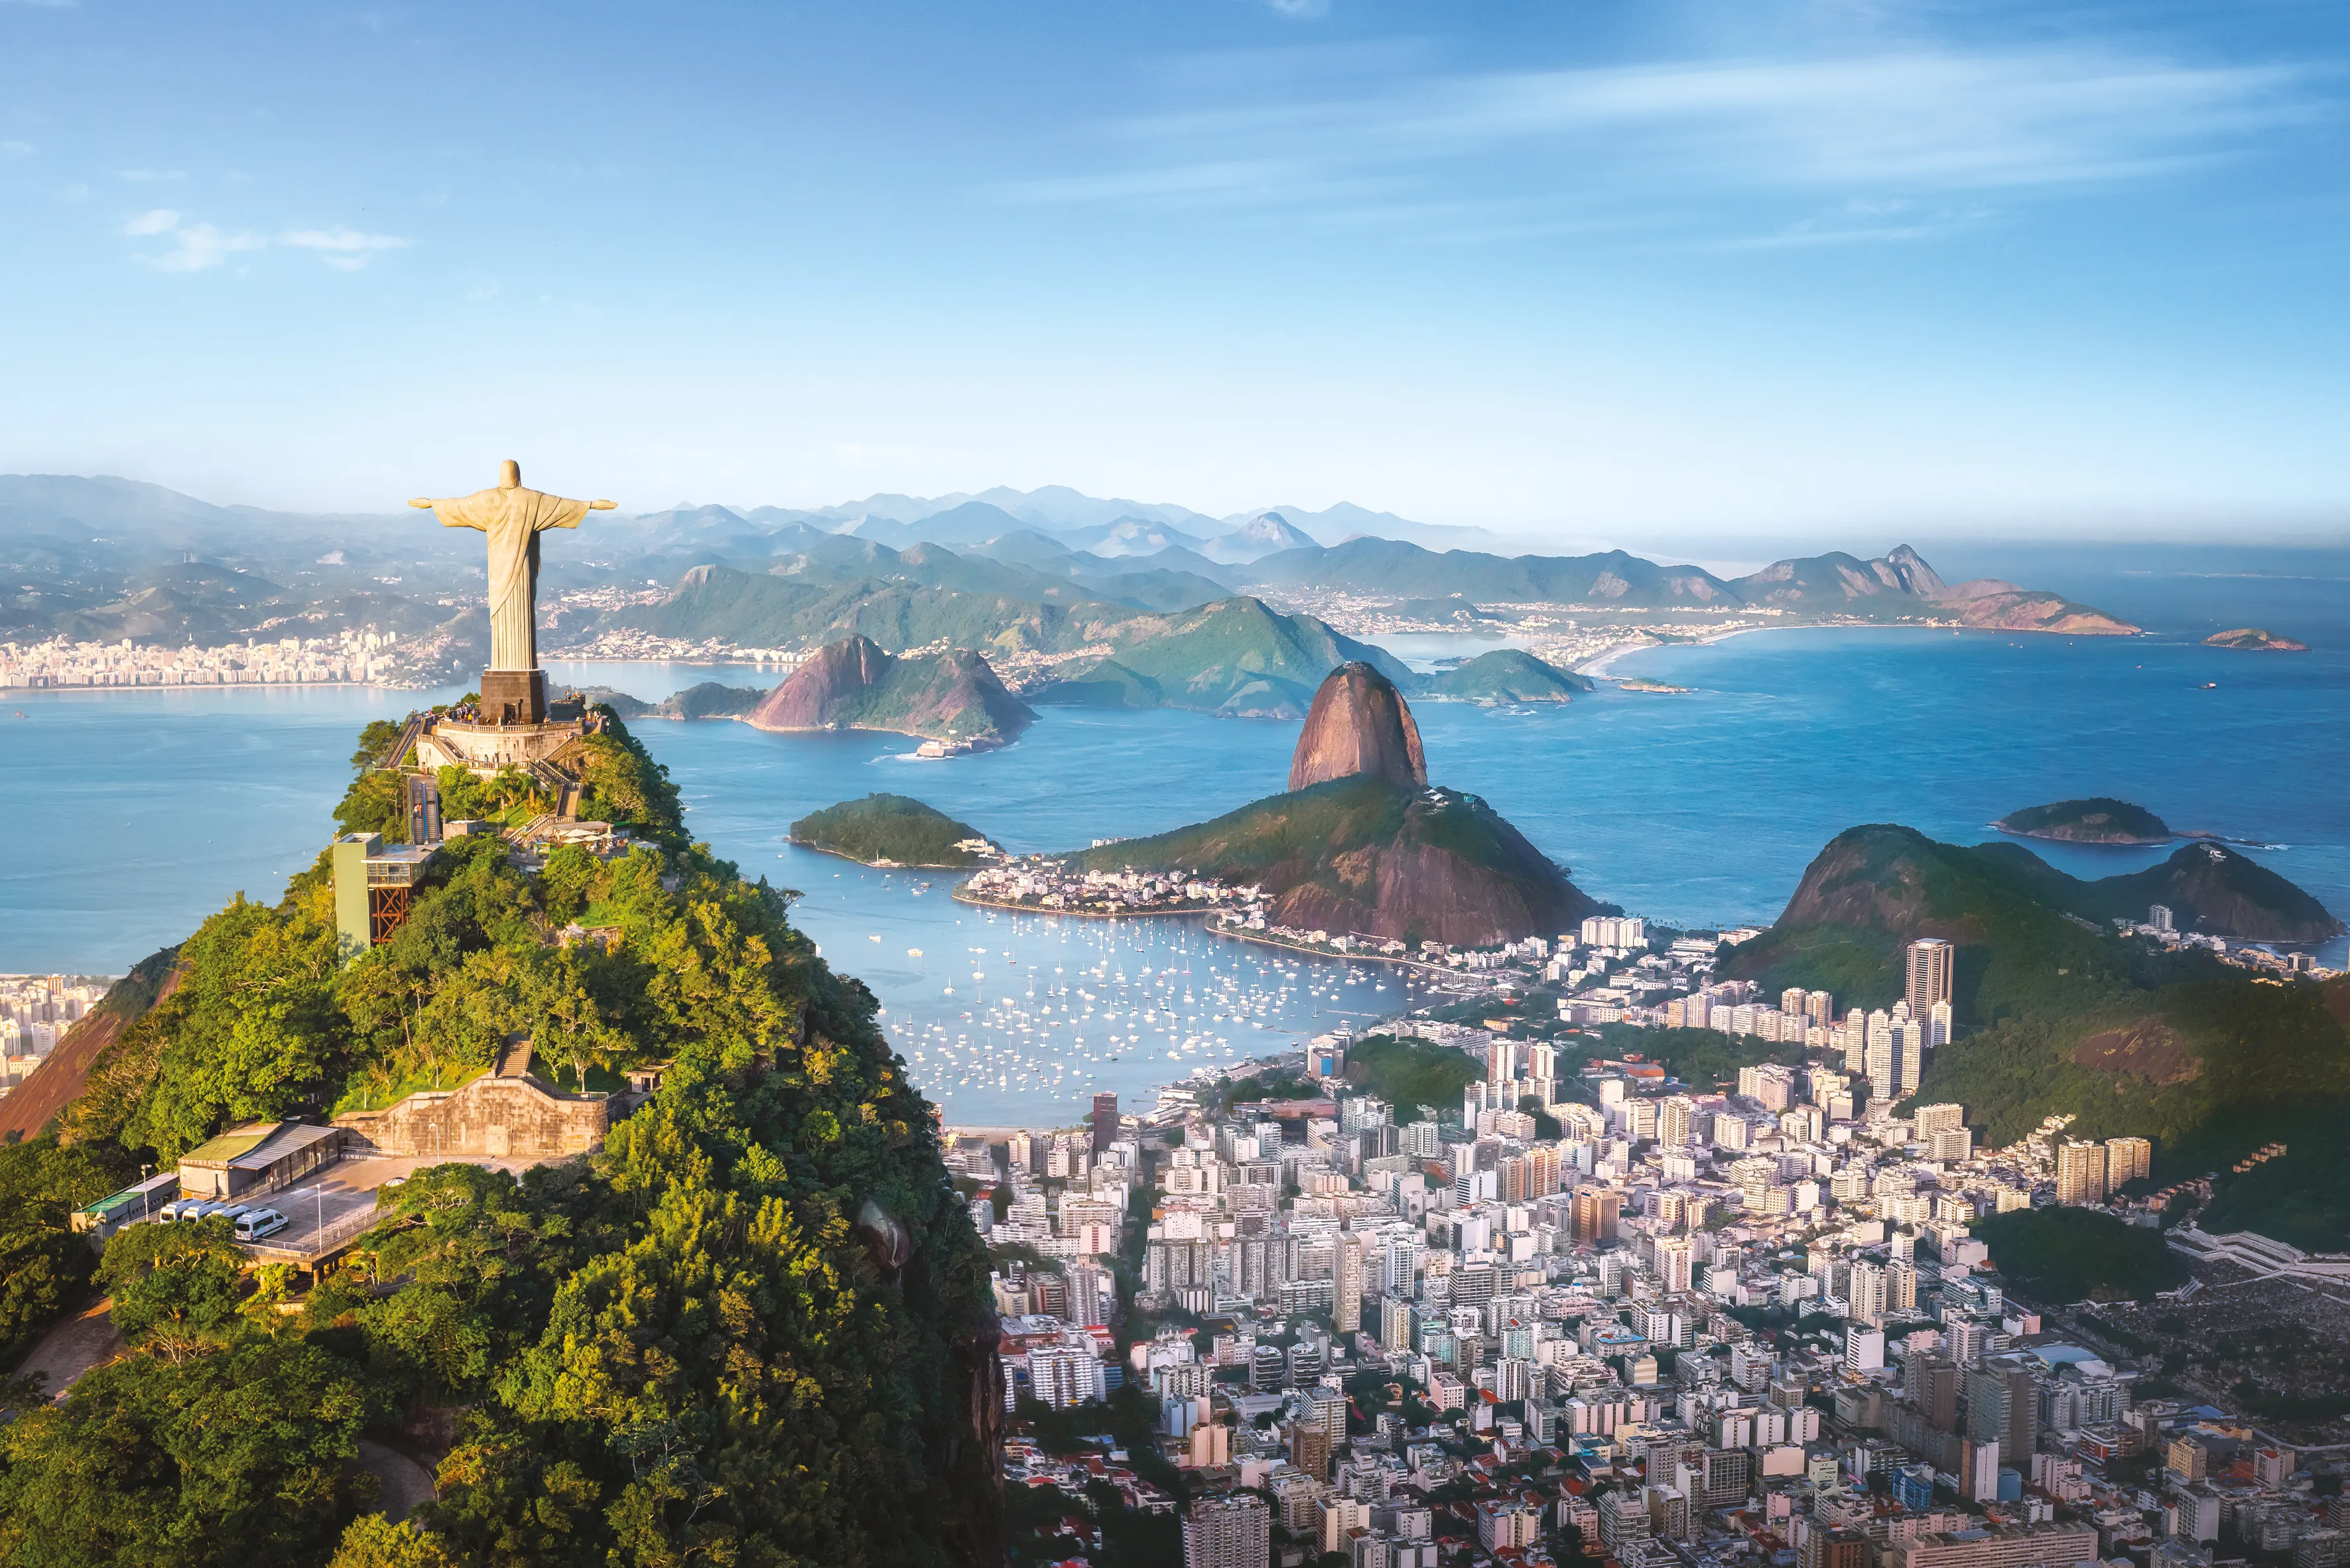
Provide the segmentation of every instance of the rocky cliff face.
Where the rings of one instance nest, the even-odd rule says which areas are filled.
[[[863,636],[853,635],[823,648],[750,712],[749,723],[764,730],[877,729],[931,739],[1003,742],[1016,737],[1034,719],[1034,713],[1008,691],[982,656],[961,649],[935,656],[898,659]]]
[[[1328,673],[1315,696],[1293,757],[1287,787],[1293,792],[1334,780],[1356,776],[1376,777],[1407,786],[1425,785],[1428,777],[1419,734],[1405,701],[1392,682],[1367,663],[1347,662]]]
[[[756,728],[784,731],[850,727],[854,715],[872,690],[879,685],[896,661],[876,643],[859,635],[824,646],[754,708],[749,722]]]

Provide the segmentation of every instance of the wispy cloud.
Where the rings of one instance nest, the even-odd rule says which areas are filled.
[[[280,236],[280,243],[290,247],[310,251],[330,266],[347,272],[363,269],[375,254],[408,246],[411,243],[404,237],[364,233],[340,225],[328,229],[288,231]]]
[[[1329,7],[1328,0],[1263,0],[1267,7],[1278,15],[1294,19],[1316,19],[1327,15]]]
[[[16,160],[31,157],[36,150],[32,143],[17,140],[0,140],[0,155]]]
[[[1941,197],[1930,209],[1775,221],[1772,244],[1841,244],[1829,236],[1918,239],[1973,225],[1991,192],[2026,194],[2162,175],[2239,154],[2265,135],[2330,114],[2325,72],[2290,65],[2197,65],[2093,47],[2053,47],[1994,51],[1929,49],[1818,59],[1748,58],[1549,71],[1362,74],[1268,71],[1263,56],[1232,61],[1228,90],[1214,93],[1199,61],[1183,67],[1184,85],[1210,106],[1131,119],[1104,128],[1105,167],[1022,182],[992,192],[1011,202],[1202,208],[1266,206],[1295,215],[1375,215],[1365,193],[1383,190],[1407,215],[1436,195],[1469,193],[1534,217],[1685,213],[1691,222],[1718,222],[1728,199],[1815,206],[1819,194],[1886,203]],[[1311,62],[1315,50],[1267,52]]]
[[[136,238],[169,237],[173,243],[170,250],[145,258],[159,271],[180,273],[203,271],[220,265],[229,255],[266,248],[266,238],[252,233],[225,231],[209,223],[183,223],[182,213],[170,209],[154,209],[131,218],[122,226],[125,235]]]

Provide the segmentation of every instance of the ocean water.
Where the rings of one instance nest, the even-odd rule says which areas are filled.
[[[2139,801],[2173,823],[2275,846],[2253,853],[2340,911],[2350,910],[2350,812],[2334,763],[2350,750],[2350,575],[2337,553],[2289,572],[2225,575],[2199,556],[2156,572],[2093,556],[2073,582],[2007,569],[2137,619],[2153,636],[2118,640],[1894,629],[1772,631],[1631,655],[1615,670],[1691,688],[1679,696],[1604,690],[1564,706],[1416,706],[1433,778],[1485,795],[1596,896],[1675,925],[1767,923],[1825,841],[1858,822],[1898,821],[1953,842],[1982,841],[1992,819],[2025,805],[2097,793]],[[957,1123],[1064,1121],[1101,1087],[1130,1099],[1205,1061],[1255,1054],[1416,1000],[1394,972],[1283,955],[1209,937],[1196,922],[1045,920],[956,906],[937,876],[871,870],[785,845],[789,823],[814,808],[879,789],[917,795],[1023,852],[1159,832],[1228,810],[1282,787],[1295,724],[1054,709],[1016,746],[978,757],[919,763],[899,736],[766,736],[738,723],[641,722],[634,728],[681,784],[693,833],[755,875],[801,892],[795,916],[837,966],[872,985],[894,1038]],[[0,864],[0,971],[114,971],[185,932],[239,889],[269,898],[324,846],[358,726],[414,706],[416,694],[323,687],[310,690],[0,694],[0,778],[10,804],[11,851]],[[773,674],[708,667],[588,665],[550,672],[656,699],[699,680],[771,685]],[[2214,626],[2268,625],[2313,643],[2308,655],[2255,655],[2205,649],[2194,640]],[[2166,852],[2033,846],[2077,876],[2137,870]]]

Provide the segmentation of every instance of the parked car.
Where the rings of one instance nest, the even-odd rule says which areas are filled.
[[[247,1209],[235,1219],[234,1238],[240,1241],[258,1241],[284,1230],[289,1222],[283,1213],[273,1209]]]
[[[175,1199],[164,1204],[154,1211],[154,1219],[165,1222],[175,1222],[181,1219],[183,1210],[191,1210],[201,1205],[203,1199],[192,1198],[188,1199]]]

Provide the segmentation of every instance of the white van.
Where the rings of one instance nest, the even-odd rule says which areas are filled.
[[[236,1218],[234,1223],[234,1238],[240,1241],[255,1241],[274,1234],[285,1229],[289,1222],[286,1216],[274,1209],[248,1209]]]

